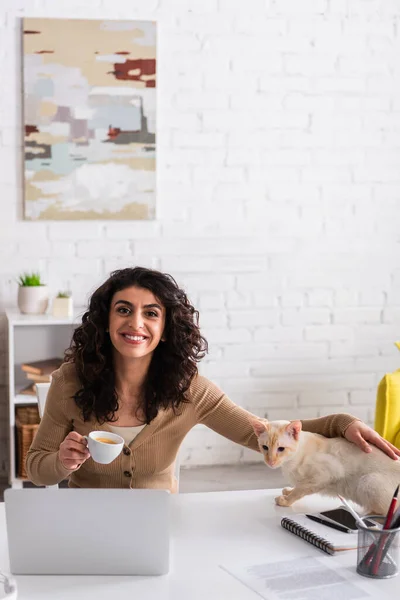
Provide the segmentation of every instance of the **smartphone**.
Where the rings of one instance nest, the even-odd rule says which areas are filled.
[[[332,521],[341,525],[353,531],[357,531],[358,530],[355,518],[353,516],[344,506],[339,508],[320,512],[316,516],[328,521]],[[369,527],[375,527],[376,523],[373,521],[365,518],[364,523]]]

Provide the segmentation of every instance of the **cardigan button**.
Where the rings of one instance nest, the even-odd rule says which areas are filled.
[[[131,454],[131,450],[127,447],[124,447],[123,449],[123,453],[128,456],[129,455]]]
[[[132,477],[132,473],[129,471],[124,471],[124,475],[127,477]]]

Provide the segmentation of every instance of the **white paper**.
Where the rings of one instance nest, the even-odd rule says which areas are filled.
[[[303,557],[274,562],[245,565],[221,565],[221,568],[266,600],[359,600],[372,598],[371,594],[364,590],[355,577],[351,577],[346,568],[332,563],[333,558]],[[385,597],[381,593],[380,600]]]

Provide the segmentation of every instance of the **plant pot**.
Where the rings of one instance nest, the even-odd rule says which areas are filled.
[[[60,298],[57,297],[53,299],[52,313],[54,317],[73,317],[73,301],[72,297]]]
[[[18,301],[17,301],[20,312],[24,314],[42,314],[46,312],[49,299],[48,288],[45,284],[40,286],[19,286],[18,291]]]

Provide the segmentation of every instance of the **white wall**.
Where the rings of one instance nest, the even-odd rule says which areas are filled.
[[[139,264],[171,272],[187,289],[201,313],[201,322],[212,352],[201,371],[220,385],[238,404],[269,418],[306,417],[347,410],[371,423],[373,419],[376,385],[383,373],[400,365],[392,343],[398,336],[400,288],[399,246],[400,156],[399,20],[400,2],[395,0],[97,0],[2,0],[0,19],[0,203],[0,308],[16,302],[15,276],[24,269],[40,269],[53,291],[70,286],[78,304],[113,268]],[[158,219],[154,222],[23,222],[22,212],[19,19],[24,16],[137,19],[158,21]],[[254,455],[200,427],[187,438],[182,464],[203,464],[254,459]],[[1,383],[6,384],[4,326],[1,335]],[[5,398],[0,410],[2,440],[6,435]]]

